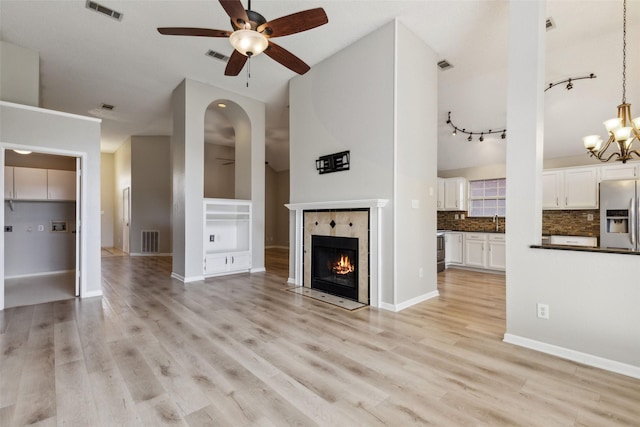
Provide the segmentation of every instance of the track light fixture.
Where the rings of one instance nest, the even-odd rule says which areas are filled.
[[[498,130],[491,130],[478,132],[470,131],[466,131],[466,129],[460,129],[452,122],[451,117],[451,112],[448,112],[448,117],[446,123],[450,125],[453,129],[452,135],[455,136],[458,130],[459,131],[470,136],[467,139],[470,143],[473,139],[473,134],[480,134],[479,141],[482,142],[484,141],[484,135],[497,134],[499,133],[502,140],[506,139],[506,129]],[[562,84],[566,83],[566,89],[570,90],[574,87],[573,82],[577,80],[588,79],[593,79],[597,77],[593,72],[587,76],[572,77],[555,83],[550,83],[548,87],[544,90],[545,92],[551,88],[556,86]]]
[[[480,135],[479,141],[484,142],[484,135],[497,134],[501,134],[501,139],[506,139],[506,129],[498,130],[494,130],[490,129],[487,131],[473,132],[475,131],[466,131],[466,128],[459,128],[452,122],[451,117],[451,112],[448,112],[448,117],[446,123],[450,125],[453,129],[452,135],[456,135],[458,131],[465,134],[469,135],[467,139],[470,143],[473,139],[473,134]]]
[[[572,77],[555,83],[549,83],[549,84],[545,90],[544,89],[545,92],[553,87],[566,83],[567,83],[566,88],[567,90],[571,90],[574,87],[573,82],[578,80],[587,79],[593,79],[597,77],[594,73],[592,73],[587,76]]]

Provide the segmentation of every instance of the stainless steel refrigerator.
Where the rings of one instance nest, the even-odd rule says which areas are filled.
[[[613,180],[600,182],[600,248],[611,248],[635,251],[639,251],[640,223],[639,219],[640,201],[640,180]]]

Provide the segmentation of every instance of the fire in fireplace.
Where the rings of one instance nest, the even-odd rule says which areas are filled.
[[[311,235],[311,288],[320,290],[354,300],[358,299],[358,238]]]

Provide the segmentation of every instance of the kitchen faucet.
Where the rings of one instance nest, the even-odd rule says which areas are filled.
[[[495,229],[496,232],[499,232],[499,218],[497,214],[495,216],[494,214],[493,222],[496,224]]]

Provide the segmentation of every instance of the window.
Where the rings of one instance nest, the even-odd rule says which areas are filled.
[[[506,179],[495,179],[470,181],[469,187],[470,189],[470,199],[469,216],[476,217],[492,217],[496,215],[503,217],[505,216],[506,196]]]

